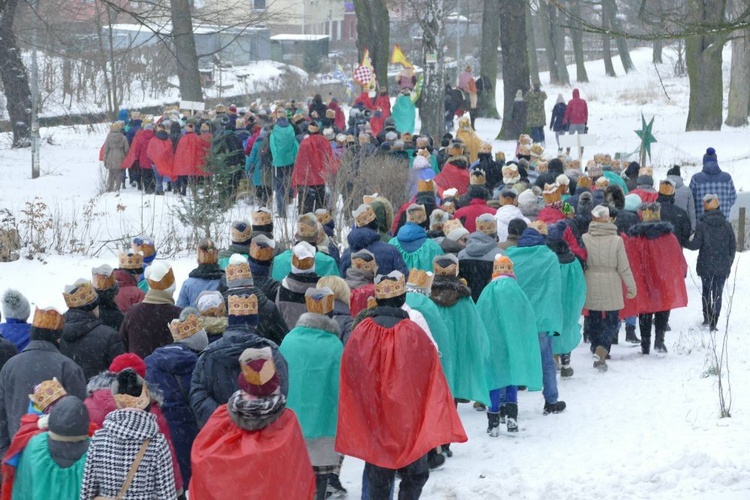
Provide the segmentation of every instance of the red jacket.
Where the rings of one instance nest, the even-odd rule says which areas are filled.
[[[459,197],[467,192],[470,179],[470,171],[466,168],[460,168],[451,163],[446,163],[440,173],[432,179],[436,185],[438,197],[443,198],[443,193],[446,189],[455,188],[458,190],[458,195]]]
[[[115,302],[119,310],[126,313],[133,305],[141,302],[145,297],[145,292],[137,287],[137,281],[135,276],[125,271],[117,269],[114,272],[116,280],[118,284],[119,290],[115,298]]]
[[[658,197],[659,193],[656,191],[648,191],[638,188],[633,190],[628,194],[634,194],[638,195],[641,199],[642,203],[651,203],[656,201]]]
[[[375,112],[373,116],[370,120],[371,129],[374,136],[377,136],[382,130],[384,125],[384,121],[391,116],[391,111],[390,98],[387,96],[379,96],[375,99],[374,106]]]
[[[301,142],[294,166],[292,176],[292,186],[296,188],[300,186],[317,186],[324,185],[327,180],[329,172],[333,165],[334,161],[332,148],[329,142],[320,134],[311,134]]]
[[[334,126],[341,132],[346,129],[346,119],[345,115],[343,111],[337,102],[331,101],[328,106],[328,109],[331,109],[335,111]]]
[[[476,218],[484,214],[489,214],[494,215],[497,211],[491,207],[487,206],[486,201],[482,199],[475,198],[470,200],[469,205],[461,208],[455,212],[454,217],[456,219],[460,219],[467,230],[472,233],[476,231]]]
[[[356,289],[351,290],[350,299],[350,313],[352,317],[356,317],[359,312],[367,308],[367,302],[369,298],[375,296],[374,288],[374,284],[368,284]]]
[[[574,89],[572,94],[573,98],[568,103],[563,119],[563,124],[571,124],[575,125],[586,124],[588,120],[588,110],[586,101],[580,98],[580,94],[578,89]]]

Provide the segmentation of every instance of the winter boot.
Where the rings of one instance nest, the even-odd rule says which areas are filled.
[[[506,416],[507,430],[509,433],[513,433],[518,432],[518,426],[517,422],[518,412],[518,407],[517,403],[506,403]]]
[[[562,378],[568,378],[573,376],[574,371],[570,365],[570,361],[571,357],[570,353],[560,355],[560,359],[561,365],[560,374]]]
[[[551,413],[554,414],[560,413],[565,410],[567,404],[563,401],[559,401],[555,403],[550,403],[545,401],[543,413],[545,416]]]
[[[486,410],[486,406],[483,404],[479,402],[474,402],[473,407],[476,411],[484,411]]]
[[[618,330],[614,332],[613,333],[611,345],[619,345],[619,330]]]
[[[626,341],[630,343],[636,344],[640,343],[640,339],[637,337],[636,333],[636,329],[635,325],[627,325],[626,323]]]
[[[655,333],[654,350],[659,353],[667,353],[667,349],[664,343],[665,337],[665,331],[658,331]]]
[[[337,495],[338,496],[342,496],[347,494],[347,490],[343,487],[340,481],[339,475],[334,473],[330,473],[328,477],[328,490],[331,494],[329,496]]]
[[[590,339],[589,337],[588,318],[587,316],[584,317],[583,328],[583,342],[585,343],[589,343]]]
[[[503,405],[499,407],[499,423],[505,424],[506,422],[506,407],[507,406]]]
[[[488,411],[487,414],[488,422],[488,426],[487,433],[492,437],[499,437],[499,430],[500,418],[499,413],[491,412]]]
[[[453,452],[450,449],[450,443],[449,443],[441,446],[442,450],[442,452],[447,458],[451,458],[453,456]]]
[[[445,462],[445,457],[442,453],[438,452],[436,448],[429,450],[427,459],[429,470],[438,470],[442,468]]]
[[[650,331],[647,336],[644,332],[641,332],[641,351],[643,355],[649,355],[650,353],[650,346],[651,340]]]
[[[607,350],[602,346],[597,346],[594,353],[594,360],[593,367],[598,369],[601,372],[606,372],[608,368],[606,363],[607,355]]]

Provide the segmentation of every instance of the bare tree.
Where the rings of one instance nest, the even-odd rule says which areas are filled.
[[[526,2],[526,26],[527,46],[529,62],[530,77],[532,85],[541,85],[539,74],[535,36],[533,24],[532,11],[530,2]]]
[[[424,69],[424,82],[419,111],[421,122],[421,133],[426,133],[439,138],[444,130],[445,68],[443,57],[444,35],[443,19],[444,15],[444,0],[411,0],[419,24],[423,31],[423,48],[426,58]]]
[[[27,72],[22,60],[14,29],[14,24],[19,0],[0,0],[0,75],[6,95],[7,107],[13,134],[13,147],[26,147],[30,145],[31,103],[31,92]]]
[[[738,31],[732,40],[732,53],[728,102],[728,113],[725,124],[729,126],[736,127],[747,125],[750,111],[750,75],[750,29],[746,28]],[[734,15],[741,15],[743,10],[750,7],[750,0],[735,0],[732,11]]]
[[[390,54],[390,17],[385,0],[354,0],[355,13],[357,18],[357,47],[361,58],[365,49],[369,50],[379,85],[387,89],[388,82],[387,73]]]
[[[491,83],[491,90],[485,85],[479,96],[481,117],[498,118],[499,116],[496,105],[496,93],[495,89],[498,71],[498,55],[497,51],[499,40],[499,13],[501,0],[483,0],[481,53],[480,60],[482,81]]]
[[[586,70],[585,63],[582,32],[578,29],[576,27],[571,27],[570,32],[573,47],[576,66],[576,82],[589,82]],[[570,0],[570,6],[571,12],[576,18],[580,17],[580,5],[579,0]],[[572,24],[575,26],[575,22],[573,19]]]
[[[517,90],[526,90],[529,86],[529,64],[527,50],[525,14],[526,16],[525,0],[503,0],[500,12],[500,37],[504,90],[504,105],[502,126],[497,139],[508,140],[515,139],[521,131],[514,130],[512,122],[512,109],[515,94]]]

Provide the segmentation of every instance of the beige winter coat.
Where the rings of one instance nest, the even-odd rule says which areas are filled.
[[[103,154],[105,167],[108,169],[119,170],[126,157],[129,147],[127,138],[121,131],[111,131],[107,136],[105,141]]]
[[[582,236],[587,253],[585,277],[587,288],[587,293],[585,307],[591,311],[613,311],[622,309],[624,305],[622,282],[626,285],[628,297],[634,297],[636,293],[636,285],[629,264],[623,240],[617,234],[616,226],[611,223],[591,222],[588,233]]]

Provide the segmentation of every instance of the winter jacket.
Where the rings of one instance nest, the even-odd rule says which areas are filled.
[[[632,226],[639,223],[640,221],[637,214],[633,212],[624,209],[618,210],[618,211],[614,222],[616,226],[618,235],[627,234]]]
[[[588,121],[588,110],[586,101],[580,98],[580,93],[578,89],[574,89],[572,93],[573,98],[568,102],[563,119],[563,123],[567,125],[571,124],[576,125],[586,124]]]
[[[433,268],[432,262],[434,257],[444,253],[440,246],[432,240],[427,238],[424,228],[414,223],[408,222],[399,230],[398,235],[390,240],[390,244],[395,246],[401,254],[409,270],[414,268],[432,272]]]
[[[132,306],[142,301],[146,293],[138,288],[138,282],[136,276],[126,271],[117,269],[114,272],[119,291],[114,299],[117,306],[124,314],[128,312]]]
[[[220,289],[221,279],[225,274],[221,269],[218,264],[201,264],[195,269],[191,271],[188,278],[183,282],[176,305],[181,308],[190,306],[195,307],[197,299],[201,292],[206,291],[215,291]]]
[[[547,94],[542,91],[538,91],[530,90],[524,96],[524,100],[527,104],[528,110],[527,121],[528,127],[544,127],[546,124],[546,115],[544,107],[544,104],[547,98]]]
[[[565,125],[564,118],[566,111],[567,105],[564,103],[556,103],[554,107],[553,107],[551,119],[549,127],[552,131],[559,133],[567,131],[567,125]]]
[[[271,266],[267,266],[259,263],[253,262],[253,258],[250,258],[250,265],[254,283],[254,286],[261,290],[266,297],[275,297],[278,291],[280,284],[281,283],[270,276]]]
[[[652,185],[638,185],[637,188],[631,191],[630,194],[637,194],[641,199],[643,203],[649,203],[654,202],[658,198],[659,194]],[[599,204],[596,199],[594,205]],[[597,191],[593,192],[596,193]]]
[[[495,218],[497,222],[497,227],[498,241],[501,243],[505,241],[508,237],[508,226],[511,220],[519,218],[525,221],[528,225],[531,221],[527,218],[526,218],[518,207],[514,205],[504,205],[499,208],[495,214]]]
[[[270,134],[270,145],[274,167],[290,166],[295,164],[299,148],[299,144],[296,139],[293,127],[289,123],[286,119],[279,119]]]
[[[274,342],[279,345],[289,330],[288,326],[274,302],[275,298],[271,299],[254,285],[242,287],[232,288],[222,292],[228,309],[228,299],[229,295],[247,295],[254,294],[258,302],[258,312],[259,324],[257,327],[257,334]]]
[[[695,202],[693,195],[689,187],[684,185],[683,179],[677,175],[668,175],[667,178],[675,183],[675,199],[674,203],[676,206],[685,210],[689,218],[691,226],[691,232],[695,232],[697,220],[696,217]]]
[[[719,210],[712,210],[704,213],[698,222],[693,240],[688,241],[686,247],[691,250],[699,250],[697,262],[697,274],[703,278],[717,276],[726,276],[730,274],[736,251],[736,241],[734,231],[731,225]]]
[[[68,393],[83,400],[86,395],[86,381],[82,368],[68,357],[60,353],[56,344],[43,340],[31,340],[24,350],[7,361],[0,372],[0,456],[4,456],[7,449],[20,424],[21,417],[28,412],[29,404],[28,395],[33,393],[34,386],[55,376]]]
[[[527,122],[528,108],[526,102],[522,100],[514,100],[511,110],[511,123],[512,129],[518,134],[526,133],[527,129]]]
[[[0,323],[0,336],[14,344],[19,352],[23,350],[30,341],[29,334],[32,325],[20,319],[6,318],[6,323]]]
[[[333,163],[333,152],[330,144],[321,134],[312,134],[303,140],[299,147],[299,151],[296,158],[291,178],[291,185],[296,188],[301,187],[317,186],[324,185],[330,174]]]
[[[259,336],[254,328],[244,325],[232,325],[226,331],[222,338],[208,346],[199,357],[192,375],[190,394],[190,403],[199,427],[203,426],[214,411],[221,405],[226,403],[234,392],[238,389],[237,380],[240,370],[239,357],[246,348],[256,348],[271,347],[273,351],[273,357],[279,374],[287,374],[287,368],[286,361],[279,352],[277,344],[269,340]],[[288,378],[280,377],[281,390],[284,394],[288,393]]]
[[[119,170],[126,157],[129,147],[128,141],[125,135],[118,131],[110,131],[105,140],[103,148],[104,162],[106,168],[112,170]]]
[[[120,167],[124,169],[128,169],[134,166],[142,166],[140,163],[141,155],[144,154],[148,144],[148,141],[152,138],[154,134],[153,130],[145,130],[139,129],[134,135],[132,139],[129,139],[130,145],[128,152]],[[146,155],[145,168],[150,168],[151,164]],[[146,139],[146,132],[150,133]]]
[[[103,428],[95,433],[91,441],[84,470],[81,496],[81,500],[92,500],[98,496],[113,498],[117,496],[126,478],[129,469],[145,439],[150,440],[145,454],[123,499],[124,500],[176,499],[177,497],[169,447],[165,436],[159,432],[155,416],[145,411],[122,409],[110,413],[105,420]]]
[[[343,340],[344,336],[348,336],[351,332],[353,328],[353,317],[350,310],[350,305],[338,300],[334,301],[333,319],[338,323],[340,333],[339,337]]]
[[[397,97],[392,110],[392,116],[395,122],[397,130],[401,133],[409,133],[413,134],[415,126],[416,110],[414,103],[412,101],[411,96],[402,94]]]
[[[159,175],[172,178],[174,166],[174,149],[172,141],[167,132],[157,132],[149,142],[146,151],[146,155]]]
[[[189,396],[193,371],[198,360],[199,353],[194,352],[184,344],[178,342],[157,349],[145,359],[147,370],[146,379],[151,386],[158,387],[164,397],[160,407],[168,425],[184,484],[188,484],[191,476],[190,455],[192,444],[199,430],[191,408]]]
[[[433,180],[437,188],[437,195],[442,198],[444,191],[451,188],[457,188],[459,197],[468,191],[470,177],[470,173],[468,169],[468,163],[464,157],[453,157],[448,159],[441,171]]]
[[[736,200],[736,190],[731,175],[722,171],[716,161],[704,161],[703,169],[691,178],[689,186],[693,194],[697,219],[704,213],[703,198],[706,194],[717,194],[720,202],[720,209],[726,218],[729,218],[730,211]]]
[[[275,302],[278,309],[287,325],[296,325],[299,318],[307,311],[305,297],[305,292],[311,288],[315,288],[320,276],[314,273],[293,274],[291,272],[282,282],[276,297]]]
[[[64,314],[65,322],[60,344],[60,352],[75,361],[83,370],[86,380],[108,369],[113,359],[124,352],[123,344],[117,331],[106,325],[92,313],[82,311],[78,309],[70,309]]]
[[[347,237],[349,248],[345,250],[341,260],[340,272],[343,277],[351,265],[351,254],[356,253],[364,249],[370,251],[375,257],[378,267],[378,274],[388,274],[395,270],[399,271],[408,276],[409,270],[400,253],[394,246],[380,241],[380,236],[378,232],[372,229],[365,227],[351,229]]]
[[[585,274],[587,291],[585,307],[590,310],[597,311],[618,311],[624,307],[623,292],[623,281],[629,294],[634,296],[637,290],[622,238],[617,235],[617,229],[614,224],[593,221],[590,225],[588,233],[582,236],[588,251]]]
[[[159,347],[172,343],[173,341],[168,325],[173,319],[178,319],[182,309],[170,303],[158,304],[147,303],[148,295],[146,301],[136,304],[126,313],[120,330],[120,334],[127,352],[134,353],[144,358],[150,354]]]
[[[0,369],[14,356],[19,352],[15,344],[9,340],[0,337]]]
[[[674,204],[675,200],[675,196],[667,196],[659,194],[656,201],[661,204],[661,220],[671,223],[674,229],[674,233],[682,247],[686,247],[692,233],[690,226],[690,221],[687,213],[682,209]]]
[[[173,176],[205,176],[205,141],[197,134],[193,132],[189,132],[180,137],[174,156],[173,171]]]
[[[476,198],[470,200],[468,205],[461,208],[456,211],[453,218],[461,220],[465,228],[471,233],[476,232],[476,219],[483,214],[495,215],[498,210],[491,207],[489,207],[484,199]]]
[[[329,276],[340,276],[339,268],[334,258],[322,252],[316,252],[315,257],[315,271],[320,277]],[[282,281],[291,271],[292,252],[290,248],[274,258],[271,271],[273,280]]]
[[[249,257],[249,244],[244,245],[233,243],[228,246],[228,248],[220,251],[218,256],[219,260],[218,262],[221,269],[225,270],[228,265],[230,257],[234,254],[238,254],[242,255],[247,258]]]
[[[127,138],[129,144],[132,145],[134,139],[138,132],[142,130],[141,126],[142,124],[142,120],[138,119],[136,120],[131,120],[126,130],[125,134]]]
[[[119,290],[119,288],[116,283],[115,286],[106,290],[96,290],[99,297],[99,318],[103,324],[119,332],[121,324],[124,318],[124,314],[120,310],[115,302],[116,296]]]
[[[465,249],[458,253],[459,263],[459,276],[465,279],[471,291],[472,299],[476,302],[484,288],[491,280],[495,256],[502,253],[498,247],[495,239],[481,232],[476,232],[469,235]]]

